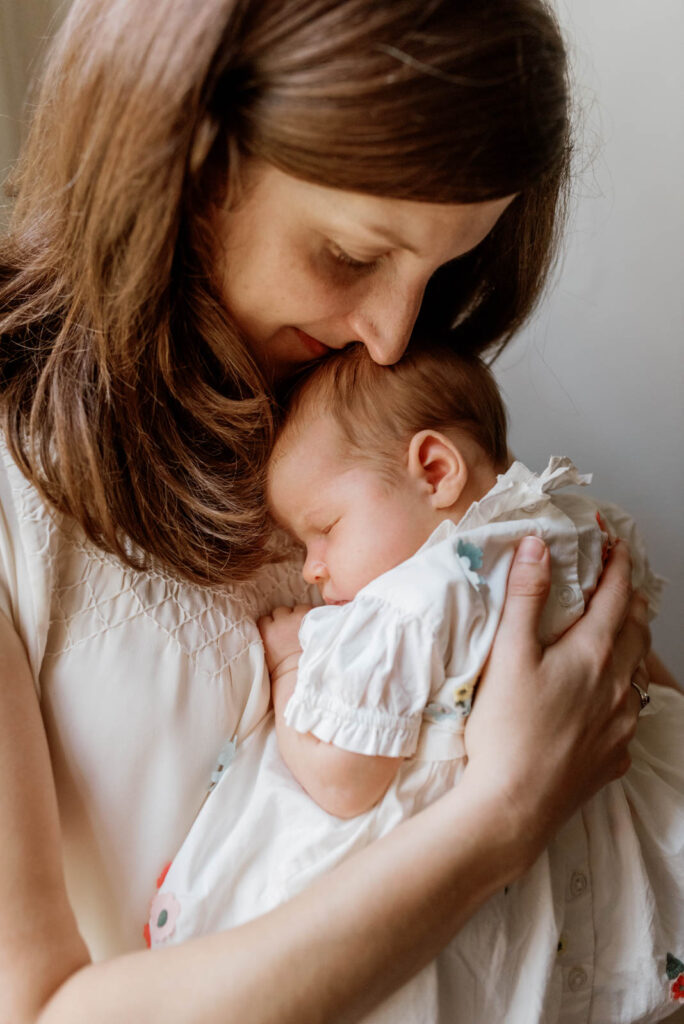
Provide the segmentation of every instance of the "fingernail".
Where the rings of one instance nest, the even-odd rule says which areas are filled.
[[[544,556],[545,546],[543,542],[538,538],[534,536],[528,536],[522,540],[519,546],[517,556],[517,561],[525,563],[539,563]]]

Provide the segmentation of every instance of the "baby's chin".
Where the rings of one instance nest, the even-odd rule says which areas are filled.
[[[324,598],[325,605],[335,606],[339,606],[346,605],[352,599],[332,599]]]

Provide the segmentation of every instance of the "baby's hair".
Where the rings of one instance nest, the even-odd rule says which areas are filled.
[[[324,360],[311,374],[295,384],[289,396],[281,437],[295,429],[302,419],[323,411],[334,418],[341,431],[348,457],[372,460],[391,483],[399,468],[398,457],[404,452],[411,437],[420,430],[459,431],[473,440],[496,469],[503,470],[508,462],[506,410],[493,375],[480,357],[459,355],[446,343],[426,342],[414,339],[407,353],[394,365],[382,366],[373,361],[364,345],[357,343]]]

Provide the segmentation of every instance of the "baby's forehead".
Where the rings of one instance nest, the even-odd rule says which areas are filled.
[[[276,440],[269,460],[267,472],[267,501],[277,517],[280,512],[288,517],[290,508],[305,510],[322,495],[317,485],[338,471],[344,448],[343,440],[333,417],[329,414],[321,413],[313,417],[297,418],[291,423],[286,423]]]
[[[277,438],[269,459],[268,469],[269,477],[288,468],[292,468],[297,462],[308,463],[314,455],[328,457],[332,460],[341,457],[345,447],[342,433],[333,416],[322,409],[317,409],[314,413],[300,414],[286,421]]]

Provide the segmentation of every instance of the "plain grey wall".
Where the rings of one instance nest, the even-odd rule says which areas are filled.
[[[41,51],[59,12],[66,5],[58,0],[0,0],[0,183],[16,156],[23,133],[23,121],[24,100],[31,73],[38,55]]]
[[[670,579],[659,618],[653,624],[654,647],[684,684],[684,458],[682,451],[684,440],[684,64],[680,56],[684,37],[684,4],[677,0],[560,0],[557,5],[573,56],[584,128],[579,135],[575,208],[561,270],[539,313],[500,359],[496,373],[509,406],[513,451],[533,468],[544,467],[549,454],[570,454],[582,472],[593,472],[592,493],[620,503],[634,515],[646,539],[652,566]]]
[[[653,566],[670,578],[661,615],[654,625],[654,645],[684,683],[684,631],[680,623],[684,600],[684,460],[680,451],[684,437],[684,339],[682,289],[684,281],[682,172],[684,168],[684,67],[680,52],[684,36],[684,4],[675,0],[557,0],[573,56],[584,128],[579,138],[575,212],[561,272],[537,316],[501,359],[497,372],[510,409],[514,452],[535,468],[541,468],[550,453],[569,453],[582,471],[594,472],[593,492],[623,504],[635,516],[647,540]],[[57,0],[0,0],[0,178],[14,156],[21,130],[20,110],[29,66],[62,3]]]

